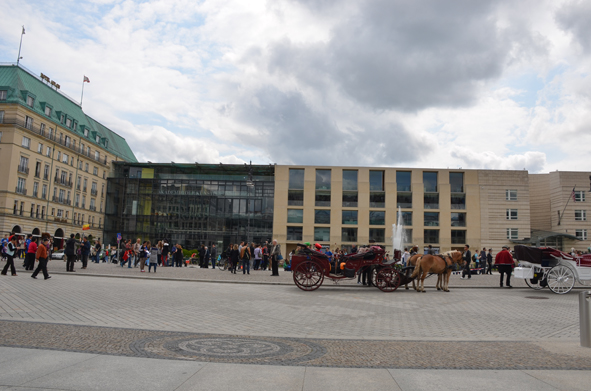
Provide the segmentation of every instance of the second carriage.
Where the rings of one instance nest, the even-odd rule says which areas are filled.
[[[408,283],[407,277],[399,272],[395,265],[400,259],[400,251],[396,250],[392,262],[385,262],[385,250],[378,246],[371,246],[364,252],[331,259],[324,253],[310,249],[305,245],[299,243],[297,251],[292,257],[291,264],[294,282],[301,290],[310,291],[318,289],[326,277],[336,282],[345,279],[352,279],[359,275],[365,267],[369,269],[371,281],[377,288],[385,292],[395,291],[399,285]]]

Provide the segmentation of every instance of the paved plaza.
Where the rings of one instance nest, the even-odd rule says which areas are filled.
[[[249,277],[216,270],[163,268],[155,275],[106,264],[91,264],[87,270],[58,274],[62,261],[52,261],[53,278],[49,280],[33,279],[21,269],[18,277],[0,277],[0,389],[139,389],[143,390],[208,389],[306,390],[325,389],[428,389],[437,384],[439,389],[586,389],[591,379],[591,349],[579,347],[578,290],[564,296],[525,288],[498,289],[498,275],[473,277],[471,282],[452,277],[450,294],[428,289],[427,294],[402,289],[389,293],[356,285],[335,285],[328,281],[315,292],[303,292],[293,285],[290,272],[275,280],[266,272],[253,272]],[[236,283],[252,276],[250,283]]]

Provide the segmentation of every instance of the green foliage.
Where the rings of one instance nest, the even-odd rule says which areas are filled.
[[[190,258],[193,253],[194,253],[198,254],[198,249],[186,250],[188,249],[182,249],[184,258]]]

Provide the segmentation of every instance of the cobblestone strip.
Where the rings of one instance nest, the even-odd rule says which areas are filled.
[[[124,328],[85,326],[17,321],[0,321],[0,346],[48,349],[100,354],[209,362],[326,367],[437,369],[511,369],[515,370],[536,369],[574,369],[591,370],[591,363],[588,358],[553,352],[531,342],[476,342],[472,341],[448,342],[358,340],[257,337],[230,335],[143,330]]]

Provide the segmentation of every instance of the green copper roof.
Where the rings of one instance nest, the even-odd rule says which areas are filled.
[[[129,162],[138,162],[125,139],[98,122],[83,112],[81,106],[70,98],[59,92],[22,67],[14,65],[0,65],[0,90],[7,90],[6,103],[17,103],[30,108],[27,104],[27,95],[34,98],[33,110],[55,124],[65,128],[67,125],[60,123],[62,114],[77,124],[74,131],[73,126],[68,129],[84,138],[84,129],[89,128],[88,136],[85,140],[86,145],[96,145]],[[44,112],[46,106],[51,107],[51,114],[48,118]],[[101,138],[97,144],[96,138],[97,134]]]

